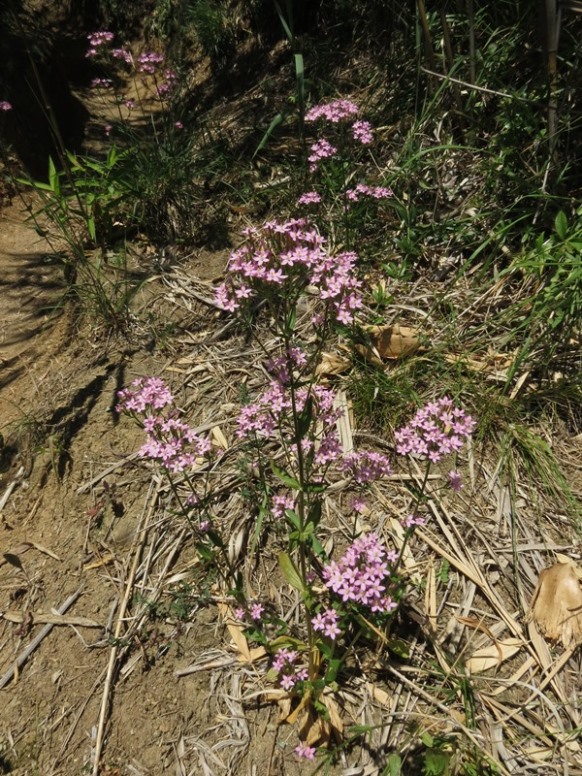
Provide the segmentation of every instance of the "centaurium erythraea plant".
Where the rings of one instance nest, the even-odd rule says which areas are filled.
[[[261,227],[251,227],[245,231],[246,242],[231,254],[228,266],[228,278],[215,291],[216,302],[222,309],[232,312],[243,310],[262,298],[275,303],[284,297],[292,306],[309,285],[320,289],[320,299],[331,311],[333,318],[346,325],[353,321],[357,310],[362,307],[361,282],[356,276],[357,255],[351,251],[332,255],[326,249],[325,240],[306,218],[283,221],[268,221]]]
[[[408,455],[423,458],[432,463],[437,463],[449,454],[459,452],[462,448],[464,440],[470,437],[476,426],[476,421],[461,408],[455,406],[449,396],[429,403],[418,411],[409,423],[395,432],[396,450],[401,455]]]
[[[395,552],[387,549],[377,534],[368,533],[355,540],[348,548],[339,561],[333,561],[323,567],[322,576],[326,587],[345,604],[360,604],[374,613],[389,614],[396,609],[397,603],[390,594],[390,575],[398,558]]]
[[[198,434],[184,421],[180,419],[178,410],[174,405],[174,396],[161,378],[150,377],[135,379],[130,387],[120,390],[118,396],[117,413],[125,412],[134,416],[140,421],[146,433],[146,440],[139,450],[139,456],[160,463],[164,469],[173,474],[191,469],[197,465],[200,459],[207,455],[211,449],[210,442]]]

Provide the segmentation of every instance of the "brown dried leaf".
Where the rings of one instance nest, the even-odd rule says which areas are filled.
[[[517,653],[524,646],[524,642],[516,638],[509,638],[501,640],[496,640],[492,645],[476,650],[466,662],[466,668],[471,674],[478,673],[497,667],[503,662]]]
[[[216,446],[217,446],[225,450],[229,450],[229,444],[220,426],[215,426],[211,429],[210,433]]]
[[[366,687],[373,699],[379,703],[387,707],[390,707],[390,700],[392,696],[390,695],[384,690],[374,684],[367,682]]]
[[[350,369],[351,363],[350,359],[335,353],[330,353],[324,352],[322,355],[322,359],[315,369],[315,373],[317,377],[326,376],[333,376],[342,374],[346,372]]]
[[[231,637],[240,656],[239,657],[243,662],[252,663],[252,658],[248,643],[244,635],[242,626],[236,623],[235,619],[231,612],[230,607],[224,603],[218,603],[218,608],[224,620]]]
[[[389,326],[372,326],[365,328],[371,339],[371,347],[363,345],[356,346],[357,350],[366,358],[376,363],[382,363],[382,359],[396,360],[410,355],[418,349],[420,342],[417,329],[396,324]]]
[[[582,643],[582,591],[579,580],[579,570],[572,561],[567,563],[558,563],[551,567],[543,570],[540,574],[538,584],[532,598],[530,615],[539,627],[541,632],[551,641],[560,641],[567,649]]]
[[[342,736],[343,732],[343,723],[339,709],[339,707],[335,700],[329,695],[324,695],[322,699],[329,713],[329,721],[338,738]]]

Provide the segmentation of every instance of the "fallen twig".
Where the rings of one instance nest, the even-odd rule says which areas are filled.
[[[4,688],[11,680],[15,675],[18,670],[22,667],[32,653],[42,641],[50,632],[54,626],[53,621],[46,624],[38,634],[34,637],[30,643],[17,658],[14,664],[0,680],[0,689]],[[82,590],[80,587],[76,592],[71,595],[57,610],[58,615],[63,615],[81,595]]]

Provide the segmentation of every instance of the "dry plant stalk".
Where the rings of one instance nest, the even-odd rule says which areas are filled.
[[[566,562],[559,562],[549,568],[542,570],[530,606],[530,615],[539,627],[541,631],[549,640],[561,642],[567,649],[582,643],[582,590],[580,583],[582,571],[570,560]]]

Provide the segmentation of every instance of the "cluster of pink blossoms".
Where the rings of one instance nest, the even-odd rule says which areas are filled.
[[[229,261],[229,277],[215,292],[216,302],[222,309],[233,312],[258,296],[287,293],[295,299],[303,288],[310,285],[320,288],[320,299],[330,305],[338,321],[347,324],[353,321],[355,311],[362,307],[360,291],[361,283],[355,276],[356,253],[347,252],[331,257],[324,248],[325,241],[305,219],[292,219],[284,222],[269,221],[259,228],[253,227],[244,231],[247,242],[231,254]]]
[[[118,393],[119,402],[116,408],[117,412],[127,412],[133,415],[144,415],[141,421],[147,436],[146,441],[139,450],[139,456],[159,462],[164,468],[173,473],[177,473],[196,465],[198,459],[208,454],[211,448],[210,442],[197,434],[189,425],[178,418],[174,409],[167,414],[162,413],[166,408],[173,405],[174,397],[161,378],[137,378],[131,385]]]
[[[310,148],[311,153],[308,157],[308,161],[310,162],[310,171],[313,172],[317,170],[319,163],[322,159],[331,158],[337,153],[338,149],[326,140],[322,138],[315,142]]]
[[[157,78],[156,88],[160,98],[165,96],[175,87],[177,76],[173,70],[164,67],[165,59],[163,54],[151,51],[140,54],[135,61],[129,49],[111,47],[114,39],[114,33],[107,31],[98,31],[88,34],[89,48],[86,54],[87,58],[104,60],[111,59],[121,60],[135,68],[138,73],[151,75]],[[93,79],[92,86],[108,87],[112,85],[110,79]]]
[[[309,123],[324,121],[336,126],[346,122],[352,122],[350,129],[353,139],[363,145],[370,145],[373,141],[373,130],[371,125],[368,121],[356,120],[359,110],[357,105],[348,99],[341,99],[326,103],[320,104],[311,108],[305,115],[305,121]],[[311,153],[308,158],[311,172],[315,172],[321,160],[332,157],[337,153],[338,149],[325,138],[320,138],[310,148]]]
[[[300,667],[296,665],[299,658],[299,654],[297,650],[283,648],[278,650],[273,661],[272,667],[278,672],[280,685],[287,691],[291,690],[298,682],[307,680],[308,676],[308,671],[306,667]]]
[[[119,402],[116,408],[117,413],[125,412],[144,414],[150,411],[158,411],[174,403],[174,396],[161,378],[149,377],[147,378],[137,378],[132,382],[130,387],[119,391],[117,397]]]
[[[329,638],[333,640],[342,632],[338,624],[339,620],[339,615],[334,609],[328,608],[319,613],[311,620],[314,630],[321,632]]]
[[[397,553],[387,550],[377,534],[369,533],[355,540],[338,562],[334,561],[324,567],[322,574],[326,586],[341,598],[342,602],[362,604],[374,612],[389,613],[395,609],[397,604],[386,591],[387,587],[387,578],[390,572],[389,565],[397,560]]]
[[[12,110],[12,104],[6,100],[2,100],[1,102],[0,100],[0,111],[6,112]]]
[[[355,121],[351,128],[354,139],[364,145],[370,145],[373,141],[373,132],[371,124],[367,121]]]
[[[301,195],[297,201],[297,205],[303,205],[318,204],[321,202],[321,198],[320,194],[314,191],[309,191]]]
[[[113,83],[111,79],[107,78],[99,78],[101,77],[92,79],[91,84],[91,88],[99,88],[108,89],[112,87]]]
[[[363,484],[370,483],[384,476],[388,476],[391,471],[390,461],[388,457],[380,453],[373,451],[355,451],[345,454],[343,461],[343,466],[344,472],[351,475],[357,484]]]
[[[315,758],[316,751],[315,747],[309,746],[306,742],[302,742],[295,747],[294,751],[297,757],[304,759],[310,760],[314,760]]]
[[[304,410],[309,399],[313,402],[314,421],[317,417],[319,432],[315,435],[306,434],[301,441],[302,450],[305,455],[313,454],[313,461],[316,466],[324,466],[340,458],[342,451],[336,424],[342,411],[334,408],[335,393],[323,386],[315,385],[309,389],[299,389],[296,393],[295,409],[299,415]],[[274,379],[254,403],[244,406],[239,413],[237,435],[241,439],[251,436],[267,439],[275,434],[282,434],[292,439],[294,435],[294,428],[292,420],[292,403],[290,394],[279,381]],[[286,508],[291,508],[282,498],[273,504],[278,515],[283,516]]]
[[[343,121],[350,120],[356,117],[359,110],[357,105],[352,101],[345,99],[339,99],[328,103],[324,103],[314,106],[305,114],[305,122],[314,122],[322,119],[334,124],[338,124]]]
[[[347,199],[353,202],[356,202],[360,200],[362,196],[367,196],[376,199],[384,199],[393,197],[393,192],[390,188],[379,186],[369,186],[365,184],[357,184],[357,187],[346,190],[346,195]]]
[[[88,34],[87,37],[90,47],[86,54],[86,58],[94,58],[100,54],[103,50],[107,48],[114,38],[114,33],[105,30],[103,31],[98,31]]]
[[[427,458],[431,463],[437,463],[446,455],[460,451],[463,445],[463,440],[470,437],[476,426],[476,421],[461,408],[455,407],[450,397],[445,397],[439,400],[430,403],[416,413],[412,420],[401,429],[395,432],[396,446],[397,452],[402,455],[414,455]]]

